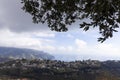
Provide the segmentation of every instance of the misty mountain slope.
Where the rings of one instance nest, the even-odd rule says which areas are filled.
[[[0,56],[4,58],[8,58],[19,59],[23,58],[28,59],[54,59],[54,56],[51,55],[45,52],[31,49],[20,48],[6,47],[0,47]]]

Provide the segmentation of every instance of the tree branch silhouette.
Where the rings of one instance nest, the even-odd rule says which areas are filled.
[[[47,23],[49,28],[52,30],[60,32],[64,32],[68,31],[70,25],[76,22],[77,21],[82,21],[84,22],[80,23],[80,29],[81,27],[84,31],[88,31],[91,28],[99,27],[99,32],[101,35],[101,37],[97,39],[99,40],[97,41],[103,42],[107,39],[113,37],[113,32],[117,32],[117,30],[115,29],[119,28],[120,18],[120,0],[114,0],[116,1],[110,0],[22,0],[22,2],[21,2],[23,5],[22,9],[26,12],[32,15],[33,22],[36,23]],[[84,19],[89,19],[90,21],[91,22],[84,21]]]

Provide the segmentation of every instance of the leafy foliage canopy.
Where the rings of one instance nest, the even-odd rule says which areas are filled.
[[[116,28],[119,28],[120,18],[120,0],[85,0],[22,0],[23,7],[22,9],[26,12],[30,13],[32,16],[33,22],[35,23],[39,23],[39,22],[43,23],[47,23],[51,30],[54,30],[59,32],[63,31],[67,31],[68,29],[68,25],[70,25],[76,22],[76,21],[80,21],[80,28],[82,28],[86,31],[90,29],[88,28],[94,27],[92,28],[97,27],[99,28],[99,33],[103,36],[99,38],[98,37],[98,41],[103,42],[107,39],[113,36],[113,32],[117,32]],[[89,23],[88,21],[85,21],[85,19],[89,19]]]

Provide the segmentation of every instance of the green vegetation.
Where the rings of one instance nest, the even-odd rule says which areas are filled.
[[[71,25],[76,22],[80,24],[80,28],[81,28],[85,31],[89,30],[91,28],[95,28],[96,26],[99,30],[99,33],[103,36],[97,40],[102,42],[109,38],[110,38],[113,36],[113,32],[117,32],[117,30],[115,29],[119,28],[120,18],[120,0],[85,0],[21,0],[23,5],[23,10],[31,15],[34,23],[47,23],[50,29],[56,31],[60,32],[63,31],[67,31],[69,27],[67,26]]]
[[[18,79],[18,78],[22,79],[25,78],[29,80],[120,80],[120,61],[108,61],[102,62],[94,60],[79,61],[71,62],[67,62],[52,60],[30,60],[23,59],[19,60],[14,60],[6,62],[0,64],[0,78],[4,78],[5,75],[5,78]]]

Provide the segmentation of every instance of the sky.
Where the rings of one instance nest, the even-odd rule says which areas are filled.
[[[68,27],[70,27],[68,32],[58,32],[52,31],[48,28],[47,24],[36,24],[32,23],[32,18],[29,14],[24,12],[21,8],[22,8],[21,0],[0,0],[0,46],[8,47],[27,48],[39,50],[47,52],[55,56],[55,59],[68,61],[77,60],[85,60],[89,59],[96,60],[119,60],[120,58],[120,31],[116,33],[114,33],[114,37],[108,40],[107,40],[103,43],[98,42],[97,40],[100,36],[98,29],[90,29],[89,31],[85,32],[81,29],[80,30],[78,22],[77,22],[72,25]]]

